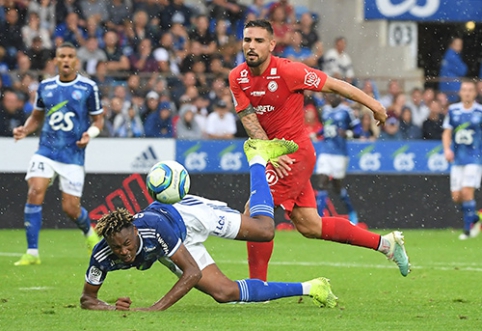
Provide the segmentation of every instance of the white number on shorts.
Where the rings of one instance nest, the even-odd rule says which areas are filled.
[[[73,129],[74,125],[71,119],[71,118],[75,116],[75,113],[71,112],[64,113],[57,111],[58,112],[54,112],[50,118],[49,123],[53,130],[57,130],[70,131]]]
[[[42,162],[37,162],[39,163],[33,162],[32,161],[31,171],[35,171],[35,169],[39,170],[44,171],[44,163]]]

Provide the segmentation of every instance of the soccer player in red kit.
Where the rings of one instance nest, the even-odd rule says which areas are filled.
[[[304,101],[304,90],[322,91],[328,93],[336,93],[362,104],[371,109],[379,125],[383,125],[387,117],[386,111],[380,103],[357,88],[345,82],[328,76],[321,71],[309,67],[303,64],[276,57],[271,54],[276,44],[273,38],[273,32],[270,22],[263,20],[254,20],[246,23],[244,28],[243,49],[246,61],[230,71],[229,82],[237,112],[249,136],[258,139],[267,139],[282,138],[295,141],[299,146],[298,151],[293,154],[281,156],[266,168],[266,173],[274,200],[275,206],[281,206],[288,214],[299,232],[306,237],[332,241],[369,248],[380,251],[397,264],[402,275],[406,276],[410,271],[409,260],[404,247],[404,239],[401,232],[395,231],[383,236],[368,231],[354,225],[344,218],[336,217],[320,217],[317,211],[315,196],[310,180],[316,161],[315,151],[304,125],[303,105]],[[266,280],[268,264],[273,248],[273,241],[266,243],[248,242],[248,260],[251,278]]]

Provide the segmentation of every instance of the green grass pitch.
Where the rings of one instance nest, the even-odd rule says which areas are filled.
[[[42,265],[27,267],[14,267],[13,264],[25,250],[25,236],[23,230],[0,230],[0,330],[113,330],[117,331],[148,330],[405,330],[482,330],[482,238],[464,241],[457,240],[458,231],[444,230],[416,230],[404,231],[407,249],[413,266],[411,274],[405,278],[400,275],[395,264],[386,260],[381,254],[362,248],[303,238],[296,232],[279,232],[276,236],[274,253],[270,264],[269,279],[275,281],[304,281],[320,276],[330,277],[334,293],[341,299],[336,309],[319,309],[312,304],[310,298],[287,298],[267,303],[251,304],[220,304],[195,289],[166,312],[102,312],[81,310],[78,304],[89,258],[80,232],[73,230],[42,230],[40,242]],[[148,306],[161,297],[175,281],[175,277],[159,264],[146,271],[130,270],[111,272],[99,294],[101,299],[113,304],[118,296],[130,296],[134,306]],[[241,279],[247,276],[245,243],[210,237],[206,245],[221,269],[232,279]]]

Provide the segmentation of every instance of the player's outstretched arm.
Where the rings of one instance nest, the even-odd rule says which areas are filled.
[[[193,257],[182,243],[179,249],[169,258],[182,270],[183,274],[179,279],[167,293],[159,300],[150,307],[144,308],[135,308],[131,310],[154,311],[159,311],[166,310],[178,301],[194,287],[195,287],[202,277],[202,273]]]
[[[373,98],[368,95],[361,90],[354,86],[344,81],[328,76],[324,85],[321,92],[335,93],[339,94],[345,97],[362,104],[371,109],[374,115],[375,120],[377,120],[379,125],[383,125],[385,122],[387,117],[386,110],[380,102]]]
[[[34,109],[32,113],[27,119],[24,125],[17,127],[13,129],[13,136],[15,140],[16,141],[24,138],[30,134],[36,131],[43,121],[45,115],[43,111],[36,110]]]
[[[116,306],[112,305],[98,299],[97,294],[101,286],[102,285],[95,286],[85,282],[83,291],[82,295],[80,299],[81,308],[91,310],[116,310]]]

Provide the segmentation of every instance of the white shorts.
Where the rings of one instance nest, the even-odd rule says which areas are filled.
[[[50,185],[52,185],[58,174],[59,178],[59,189],[66,193],[74,196],[81,197],[84,185],[85,173],[84,167],[78,165],[61,163],[50,159],[41,155],[35,154],[31,157],[28,170],[26,175],[25,180],[35,177],[50,178]]]
[[[194,259],[201,270],[210,265],[215,263],[203,244],[209,236],[215,236],[229,239],[233,239],[238,235],[241,224],[241,213],[227,206],[224,202],[206,199],[201,197],[191,195],[187,195],[182,202],[174,205],[182,217],[186,226],[187,233],[185,241],[183,243]],[[182,274],[177,266],[174,271],[172,263],[168,258],[164,258],[159,261],[170,268],[169,269],[179,276]]]
[[[322,174],[328,176],[330,176],[335,179],[342,179],[345,177],[349,159],[348,157],[340,155],[322,154],[318,155],[315,170],[315,174]]]
[[[482,166],[475,164],[463,165],[465,166],[456,165],[451,167],[450,176],[450,188],[452,192],[460,191],[464,187],[472,187],[476,189],[479,189],[481,185],[482,173]]]

